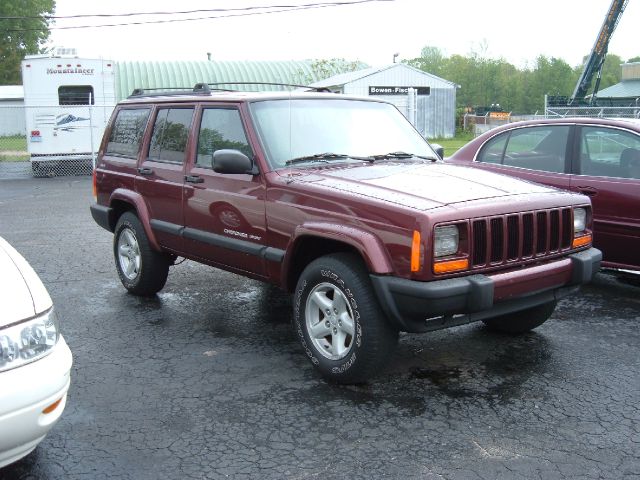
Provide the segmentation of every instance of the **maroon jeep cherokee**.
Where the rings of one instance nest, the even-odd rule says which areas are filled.
[[[117,105],[104,135],[95,170],[96,203],[90,207],[94,220],[113,233],[116,270],[125,288],[136,295],[153,295],[164,287],[170,265],[180,256],[277,285],[294,294],[293,317],[295,332],[312,364],[328,379],[342,383],[365,382],[383,367],[392,353],[400,331],[425,332],[480,320],[493,330],[514,333],[528,332],[550,318],[558,299],[579,289],[600,268],[601,252],[592,248],[591,207],[587,197],[484,171],[441,163],[435,152],[393,105],[377,100],[314,92],[267,93],[213,92],[201,85],[190,91],[149,95],[141,91]]]

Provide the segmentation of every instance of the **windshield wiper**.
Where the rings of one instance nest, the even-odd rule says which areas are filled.
[[[361,156],[340,154],[329,152],[303,156],[294,158],[286,161],[284,165],[289,165],[301,163],[316,162],[320,162],[327,163],[331,160],[351,159],[356,160],[367,161],[372,163],[378,160],[393,159],[404,159],[417,158],[434,162],[439,159],[436,157],[417,155],[400,151],[396,151],[379,155]]]
[[[396,151],[385,154],[376,155],[372,155],[367,159],[372,162],[377,160],[392,159],[402,159],[417,158],[434,162],[439,159],[436,157],[417,155],[410,153],[400,151]]]
[[[299,163],[312,162],[328,162],[329,160],[342,159],[349,157],[345,154],[338,154],[329,152],[316,154],[298,157],[285,161],[285,165],[290,165]]]

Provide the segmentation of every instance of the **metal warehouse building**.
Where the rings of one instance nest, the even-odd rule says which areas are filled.
[[[456,91],[459,86],[454,83],[404,64],[395,64],[385,67],[366,69],[338,75],[313,83],[317,87],[325,87],[339,93],[354,95],[379,97],[396,105],[399,109],[414,125],[421,134],[428,138],[450,138],[455,136]]]
[[[604,106],[606,105],[631,107],[640,108],[640,62],[621,64],[621,82],[598,92],[597,96],[599,105]]]
[[[296,83],[306,84],[310,81],[320,80],[312,68],[312,62],[306,61],[167,61],[163,62],[141,61],[119,61],[114,63],[116,97],[118,101],[130,95],[135,88],[191,87],[197,83],[241,82]],[[289,90],[278,86],[244,85],[240,86],[231,84],[227,88],[258,91],[263,90]]]
[[[7,136],[24,135],[26,130],[24,103],[24,91],[22,86],[0,86],[0,136]]]

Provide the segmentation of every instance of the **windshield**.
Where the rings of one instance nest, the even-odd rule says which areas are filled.
[[[285,167],[289,161],[309,158],[310,164],[320,155],[324,161],[350,161],[349,157],[358,157],[359,161],[364,157],[384,155],[393,152],[403,152],[422,157],[436,158],[436,154],[429,145],[394,106],[384,103],[354,100],[323,98],[321,99],[295,99],[273,100],[253,103],[251,107],[258,130],[271,167],[275,169]]]

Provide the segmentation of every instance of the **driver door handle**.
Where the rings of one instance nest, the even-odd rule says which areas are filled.
[[[151,168],[141,167],[142,168],[138,168],[138,173],[142,175],[151,175],[153,174],[153,170]]]

